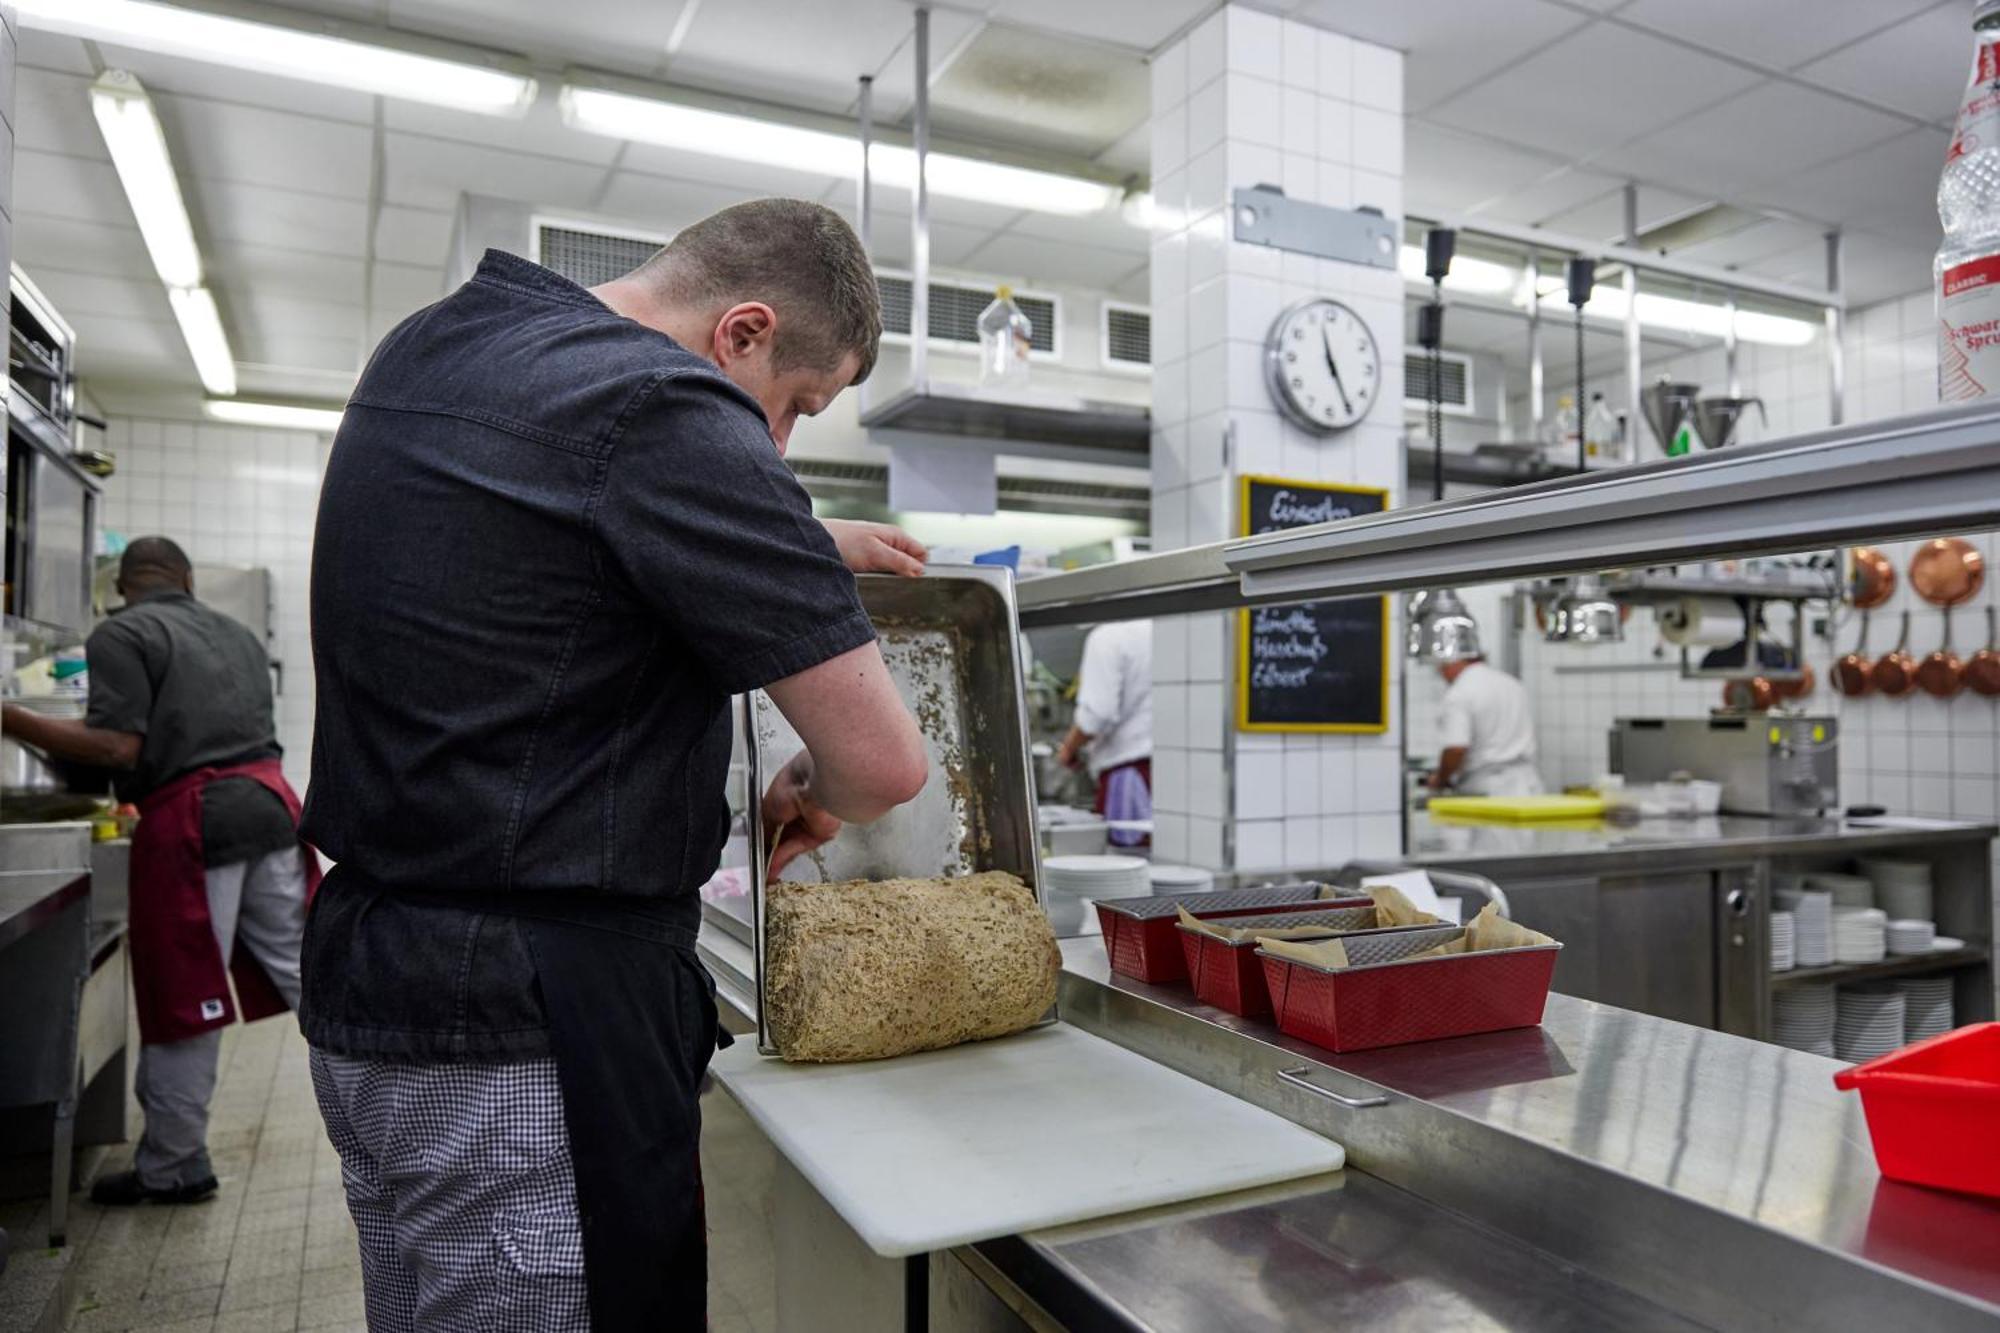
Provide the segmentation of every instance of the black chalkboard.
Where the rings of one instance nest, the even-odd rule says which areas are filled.
[[[1383,732],[1388,726],[1388,599],[1371,596],[1256,608],[1239,612],[1236,725],[1242,731],[1285,732]],[[1254,535],[1383,511],[1388,500],[1385,490],[1257,476],[1240,478],[1239,532]]]

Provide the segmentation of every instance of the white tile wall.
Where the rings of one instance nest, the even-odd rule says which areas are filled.
[[[278,731],[288,779],[303,794],[308,779],[315,685],[309,644],[307,595],[312,532],[327,439],[309,433],[259,430],[237,426],[141,418],[112,418],[107,425],[107,447],[118,456],[118,472],[105,483],[100,526],[131,536],[165,534],[183,546],[195,562],[260,565],[273,571],[275,659],[283,664],[283,689],[276,702]]]
[[[1151,273],[1155,339],[1152,536],[1157,550],[1216,540],[1235,533],[1234,478],[1249,472],[1381,486],[1399,494],[1401,358],[1385,357],[1380,417],[1338,437],[1315,437],[1290,425],[1274,411],[1263,381],[1261,339],[1283,306],[1310,293],[1346,299],[1371,325],[1386,350],[1400,345],[1403,291],[1400,276],[1232,242],[1225,207],[1230,189],[1261,183],[1282,184],[1291,196],[1343,207],[1355,204],[1358,178],[1367,182],[1364,201],[1400,215],[1403,138],[1400,53],[1254,10],[1227,5],[1154,60],[1152,173],[1159,201]],[[1158,852],[1206,864],[1277,868],[1400,851],[1396,730],[1382,737],[1234,736],[1229,715],[1235,619],[1218,613],[1155,622],[1155,797]]]

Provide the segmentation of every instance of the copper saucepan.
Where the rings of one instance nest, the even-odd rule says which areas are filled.
[[[1866,654],[1866,645],[1870,620],[1869,612],[1863,611],[1860,631],[1855,649],[1842,656],[1833,664],[1832,677],[1835,690],[1845,697],[1856,698],[1868,694],[1872,688],[1871,661]]]
[[[1940,647],[1925,657],[1917,669],[1916,678],[1919,685],[1924,691],[1937,698],[1949,698],[1959,693],[1963,684],[1964,663],[1951,649],[1951,612],[1948,604],[1943,612],[1943,636]]]
[[[1986,613],[1988,628],[1987,644],[1968,661],[1965,670],[1966,682],[1974,692],[1988,697],[2000,695],[2000,632],[1996,632],[1996,614],[1993,606],[1987,606]]]
[[[1912,558],[1910,573],[1912,587],[1926,600],[1939,606],[1952,606],[1971,600],[1983,586],[1983,558],[1977,548],[1960,538],[1940,538],[1924,543]]]
[[[1748,712],[1768,711],[1776,701],[1777,691],[1770,679],[1760,676],[1746,678],[1739,678],[1726,681],[1723,688],[1723,699],[1725,708],[1735,711]]]
[[[1894,566],[1887,556],[1873,547],[1854,547],[1851,553],[1852,569],[1850,588],[1850,602],[1858,609],[1866,610],[1882,605],[1892,596],[1896,585],[1896,574]]]
[[[1911,614],[1905,610],[1902,617],[1902,631],[1896,648],[1876,661],[1871,668],[1870,675],[1874,688],[1883,695],[1893,698],[1904,698],[1916,689],[1916,663],[1907,650]]]
[[[1772,682],[1777,693],[1783,699],[1801,699],[1811,694],[1816,686],[1816,676],[1809,663],[1800,662],[1797,669],[1798,673],[1796,678]]]

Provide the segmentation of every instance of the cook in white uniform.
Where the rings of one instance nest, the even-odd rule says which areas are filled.
[[[1076,768],[1085,762],[1096,785],[1096,810],[1113,820],[1150,820],[1152,813],[1150,793],[1150,761],[1152,746],[1151,620],[1138,620],[1097,626],[1087,635],[1079,671],[1074,721],[1056,756],[1067,767]],[[1145,836],[1131,831],[1113,830],[1112,842],[1136,846]]]
[[[1439,669],[1448,686],[1443,703],[1441,755],[1428,783],[1436,791],[1452,789],[1465,794],[1500,796],[1537,795],[1545,790],[1535,765],[1536,749],[1527,691],[1518,680],[1485,662],[1482,657],[1472,656],[1440,663]]]

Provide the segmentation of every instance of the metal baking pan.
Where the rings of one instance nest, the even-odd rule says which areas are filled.
[[[965,875],[992,870],[1014,873],[1043,902],[1020,636],[1012,573],[1004,567],[933,565],[918,579],[868,574],[857,578],[862,604],[876,626],[889,672],[925,737],[929,761],[928,781],[915,799],[868,825],[846,825],[833,841],[787,866],[780,879],[809,882]],[[760,871],[769,861],[768,833],[754,813],[769,778],[801,748],[797,734],[763,691],[743,696],[739,716],[748,764],[752,913],[760,1050],[774,1055],[765,1018],[765,888]]]

